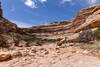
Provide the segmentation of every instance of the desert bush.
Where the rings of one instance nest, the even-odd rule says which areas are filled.
[[[58,39],[55,40],[58,41],[62,40],[62,38],[58,38]]]
[[[75,41],[78,42],[80,42],[89,43],[89,42],[94,40],[95,39],[95,35],[93,31],[90,29],[86,30],[83,30],[83,31],[79,33],[79,35]]]
[[[65,34],[64,30],[62,33],[63,34]]]
[[[27,47],[28,45],[28,44],[32,42],[36,43],[41,46],[43,44],[49,42],[50,43],[54,43],[63,39],[59,38],[55,39],[44,39],[44,40],[40,38],[38,38],[34,35],[24,35],[16,33],[11,32],[9,33],[8,33],[13,39],[16,45],[20,40],[25,40],[23,41],[27,42]]]
[[[85,49],[90,50],[94,49],[95,50],[100,50],[100,45],[86,45],[84,46],[80,46],[81,49]]]
[[[23,40],[27,42],[34,40],[35,39],[31,36],[23,36],[22,39]]]
[[[58,35],[58,32],[56,32],[55,35]]]
[[[12,32],[9,32],[8,35],[12,36],[10,37],[15,37],[20,39],[22,36],[21,34]]]
[[[37,43],[40,47],[43,43],[44,42],[36,42],[36,45]]]
[[[9,32],[8,35],[12,37],[15,43],[16,43],[20,42],[18,41],[21,40],[22,36],[21,34],[12,32]]]
[[[19,40],[23,40],[27,42],[27,43],[32,42],[36,42],[41,41],[41,38],[38,38],[34,35],[24,35],[17,33],[11,32],[7,34],[10,35],[13,39],[16,44],[17,42],[18,44]]]
[[[41,38],[37,38],[36,36],[32,35],[33,36],[28,35],[24,35],[22,38],[22,40],[26,41],[27,42],[37,42],[41,41]]]
[[[95,35],[97,40],[100,40],[100,25],[98,25],[98,29],[95,31]]]
[[[45,43],[46,42],[54,43],[63,39],[60,38],[56,38],[58,39],[44,39]]]

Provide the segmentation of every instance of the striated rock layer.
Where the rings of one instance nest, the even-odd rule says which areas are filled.
[[[17,27],[17,25],[2,17],[0,17],[0,33],[4,33],[13,32],[18,33],[16,32],[21,33],[22,33],[22,30],[21,29]]]
[[[95,28],[97,28],[100,23],[100,4],[94,6],[93,6],[92,6],[88,8],[83,9],[79,12],[77,13],[75,18],[71,21],[63,21],[59,23],[57,22],[52,23],[44,25],[38,26],[33,26],[29,28],[22,28],[22,29],[18,27],[17,26],[17,25],[13,23],[2,17],[2,10],[1,10],[0,25],[0,35],[3,34],[7,34],[5,33],[12,32],[22,34],[34,35],[38,35],[40,38],[40,35],[43,39],[44,38],[43,36],[50,38],[49,37],[55,38],[59,37],[57,38],[69,37],[69,39],[75,38],[72,36],[75,36],[75,34],[71,32],[76,32],[76,34],[80,34],[81,31],[90,29]],[[91,40],[95,39],[91,37],[92,38]],[[57,37],[54,37],[52,36],[56,36]]]
[[[100,24],[100,5],[98,4],[99,5],[92,6],[88,8],[83,9],[79,12],[77,13],[75,18],[71,21],[65,21],[55,24],[51,23],[53,24],[49,24],[40,26],[34,26],[30,28],[26,28],[22,29],[26,32],[33,33],[50,33],[64,31],[69,30],[73,32],[79,32],[83,30],[84,29],[89,29],[98,27],[98,24]]]
[[[77,15],[73,22],[74,27],[76,28],[75,31],[75,32],[79,32],[85,28],[87,27],[91,28],[95,28],[98,27],[99,23],[100,25],[100,5],[94,5],[96,6],[92,6],[88,8],[81,10]],[[75,24],[75,25],[74,26],[74,24]]]

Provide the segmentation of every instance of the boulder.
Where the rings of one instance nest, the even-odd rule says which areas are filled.
[[[0,36],[0,46],[3,46],[3,43],[5,45],[6,44],[5,41],[1,35]]]
[[[21,57],[23,56],[21,51],[11,51],[11,53],[10,53],[12,58]]]
[[[4,34],[0,34],[0,47],[13,47],[15,44],[14,40],[13,39],[13,38],[8,35]]]
[[[26,42],[22,40],[20,40],[17,45],[17,46],[22,47],[26,47],[27,46],[27,42]]]
[[[4,61],[8,60],[11,56],[10,53],[6,52],[0,52],[0,61]]]

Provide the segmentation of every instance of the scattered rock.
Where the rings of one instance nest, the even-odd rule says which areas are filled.
[[[17,51],[13,51],[12,50],[11,55],[12,58],[21,57],[23,56],[22,53],[23,52]]]
[[[88,54],[90,52],[86,50],[82,52],[84,54]]]
[[[0,46],[3,47],[13,47],[15,44],[13,38],[7,35],[2,34],[0,35],[0,39],[1,43],[0,41],[1,45]]]
[[[17,45],[17,46],[22,47],[26,47],[27,46],[27,42],[26,42],[22,40],[20,40],[18,44]]]

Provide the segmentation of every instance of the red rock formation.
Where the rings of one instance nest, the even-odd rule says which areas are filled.
[[[60,26],[61,25],[72,23],[71,21],[64,21],[60,22]]]
[[[2,16],[2,9],[0,7],[0,16]]]
[[[77,16],[71,21],[73,22],[70,26],[70,28],[74,29],[77,28],[84,23],[85,23],[85,22],[89,16],[93,15],[94,13],[97,14],[95,13],[96,11],[100,10],[100,5],[94,5],[96,6],[92,6],[88,8],[83,9],[79,12],[75,15]],[[100,11],[98,12],[99,14]]]
[[[10,32],[21,33],[23,32],[20,27],[19,29],[16,24],[13,23],[2,17],[0,17],[0,33],[6,33]]]
[[[1,2],[0,3],[0,14],[1,18],[2,16],[3,12],[2,14]]]
[[[88,26],[91,28],[95,28],[95,27],[98,27],[99,24],[100,24],[100,5],[93,6],[89,8],[86,8],[89,10],[91,8],[92,9],[91,12],[90,12],[91,14],[89,16],[88,15],[84,22],[75,29],[75,32],[79,32]],[[95,7],[94,9],[93,7]],[[93,9],[92,8],[93,8]],[[77,23],[78,24],[78,23]]]

